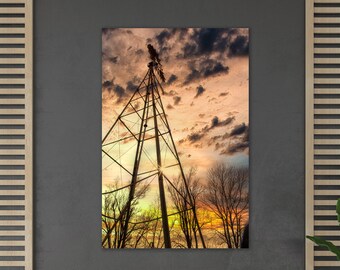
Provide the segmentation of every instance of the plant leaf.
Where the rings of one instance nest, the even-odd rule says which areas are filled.
[[[338,198],[336,207],[337,219],[340,224],[340,199],[339,200]]]
[[[338,260],[340,261],[340,249],[339,249],[332,243],[328,241],[322,239],[318,237],[308,236],[306,236],[308,239],[312,241],[319,246],[324,247],[326,247],[328,250],[336,255]]]

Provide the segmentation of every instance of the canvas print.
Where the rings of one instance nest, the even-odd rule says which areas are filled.
[[[102,30],[102,216],[102,247],[107,249],[164,248],[198,249],[207,248],[247,248],[249,244],[249,30],[244,28],[113,28]]]

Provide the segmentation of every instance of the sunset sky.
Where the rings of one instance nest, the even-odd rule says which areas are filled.
[[[249,160],[249,33],[247,28],[210,29],[196,28],[170,29],[159,28],[141,28],[127,29],[103,29],[102,36],[102,134],[105,135],[148,70],[147,65],[150,60],[146,44],[152,44],[159,53],[167,82],[162,84],[165,92],[161,97],[165,108],[175,142],[184,168],[196,167],[198,176],[204,180],[207,171],[215,162],[224,162],[230,165],[241,166],[248,166]],[[103,186],[109,181],[103,171]]]

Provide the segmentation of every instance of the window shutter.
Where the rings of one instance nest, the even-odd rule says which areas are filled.
[[[335,245],[340,246],[340,227],[336,217],[335,207],[337,199],[340,198],[340,0],[306,0],[306,234],[319,236],[334,243]],[[324,248],[314,246],[312,241],[306,240],[306,269],[339,269],[340,265],[335,256]]]
[[[0,0],[0,269],[32,270],[32,195],[32,0]]]

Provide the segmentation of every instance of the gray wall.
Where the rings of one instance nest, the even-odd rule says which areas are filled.
[[[303,269],[304,265],[304,0],[298,0],[217,0],[213,1],[195,0],[170,0],[166,1],[136,0],[111,1],[107,0],[35,0],[35,25],[34,29],[35,67],[35,129],[35,270],[138,269],[142,270],[171,269],[226,269],[230,270],[243,269],[261,270],[290,269]],[[101,249],[100,233],[101,183],[101,27],[172,27],[199,26],[222,27],[230,26],[251,28],[250,100],[251,148],[251,230],[250,249],[246,250],[105,250]]]

